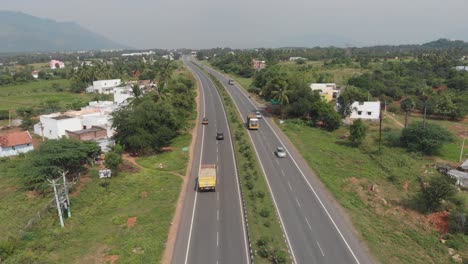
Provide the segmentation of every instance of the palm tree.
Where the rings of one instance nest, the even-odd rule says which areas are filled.
[[[289,96],[290,91],[287,86],[287,85],[281,87],[277,90],[272,91],[273,98],[277,100],[280,104],[281,119],[283,119],[283,106],[287,104],[289,104]]]
[[[415,104],[413,100],[409,97],[408,97],[402,101],[400,105],[401,110],[405,113],[405,121],[404,126],[406,129],[408,122],[408,117],[409,113],[413,111],[415,106]]]

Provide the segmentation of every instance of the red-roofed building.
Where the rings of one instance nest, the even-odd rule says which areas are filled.
[[[33,144],[32,142],[32,138],[28,131],[23,131],[21,132],[15,132],[4,135],[0,135],[0,157],[4,157],[13,156],[17,155],[21,153],[25,153],[34,150]]]

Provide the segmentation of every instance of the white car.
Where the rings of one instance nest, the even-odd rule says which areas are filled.
[[[277,147],[275,151],[276,156],[279,158],[285,158],[286,156],[286,152],[284,148],[280,146],[281,147]]]
[[[257,110],[256,112],[255,110],[255,114],[258,119],[261,119],[262,117],[262,116],[261,112]]]

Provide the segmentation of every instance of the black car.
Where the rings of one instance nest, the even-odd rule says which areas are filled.
[[[217,132],[216,137],[217,140],[223,140],[224,139],[224,135],[223,132]]]

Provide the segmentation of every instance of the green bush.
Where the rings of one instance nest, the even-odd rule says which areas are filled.
[[[270,210],[266,208],[263,208],[260,212],[260,216],[261,216],[265,218],[269,217],[270,215]]]
[[[444,143],[448,143],[454,141],[453,135],[446,129],[436,124],[428,123],[424,124],[423,122],[414,122],[407,126],[409,127],[403,129],[401,136],[401,144],[405,147],[410,151],[418,151],[430,155],[435,153],[441,148]]]
[[[449,231],[452,233],[457,233],[468,234],[468,214],[466,211],[458,209],[459,210],[454,210],[450,212],[449,217]]]

